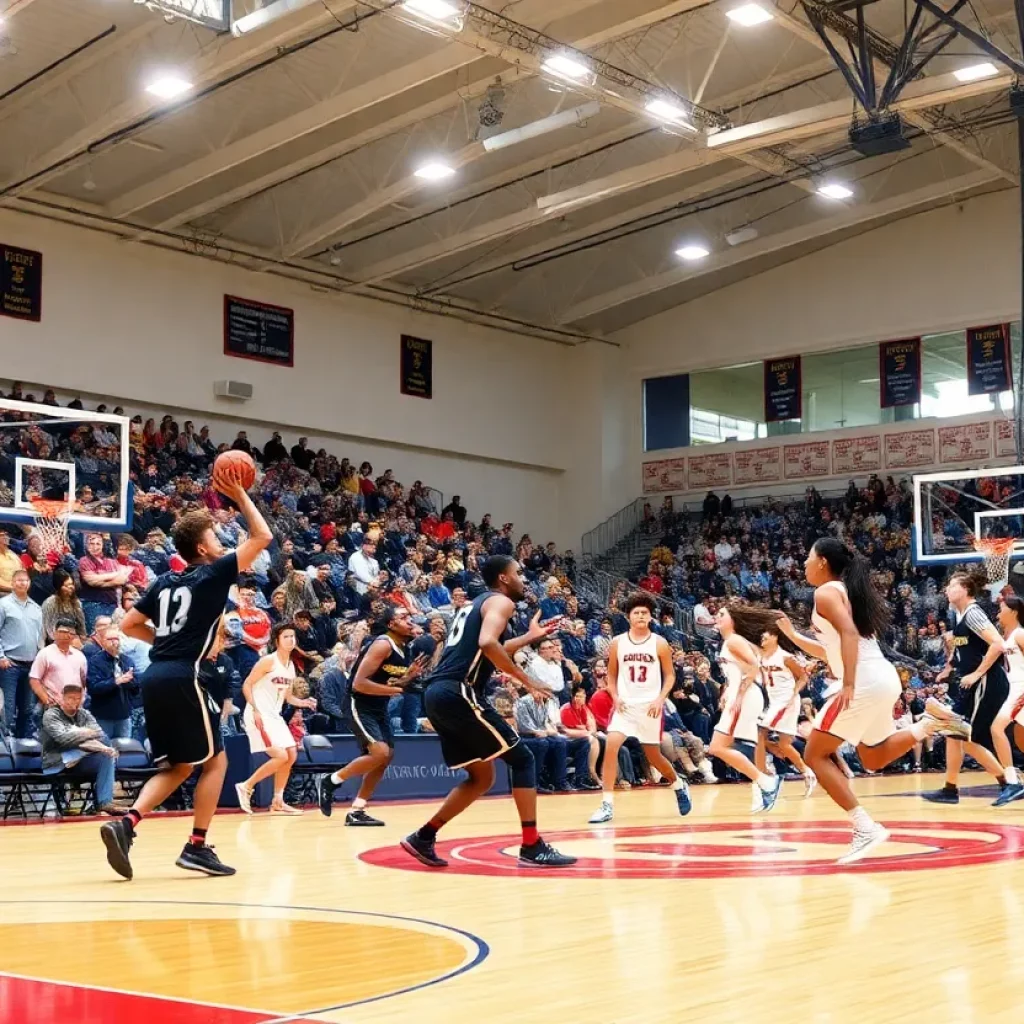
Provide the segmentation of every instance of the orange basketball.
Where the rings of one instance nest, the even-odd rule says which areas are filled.
[[[220,490],[219,483],[224,477],[233,478],[239,482],[245,490],[249,490],[255,482],[256,476],[256,466],[251,456],[241,450],[229,450],[217,456],[213,468],[213,485]]]

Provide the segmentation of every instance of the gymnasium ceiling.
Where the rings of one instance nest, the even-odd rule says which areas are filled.
[[[0,205],[110,231],[134,243],[179,249],[348,292],[511,328],[569,343],[608,334],[724,285],[902,217],[1017,183],[1016,131],[1008,109],[1009,71],[963,84],[952,73],[991,59],[959,36],[907,88],[904,118],[911,148],[868,159],[852,151],[846,134],[855,108],[852,93],[798,4],[757,0],[772,19],[746,28],[727,15],[741,0],[483,0],[462,25],[427,31],[394,0],[286,0],[294,10],[236,38],[126,0],[8,0],[0,35]],[[1008,0],[973,0],[961,16],[1008,53],[1020,57],[1012,5]],[[901,0],[880,0],[864,9],[875,34],[898,45],[908,11]],[[550,75],[541,64],[558,52],[588,63],[593,79],[580,84]],[[483,141],[563,113],[563,127],[489,151]],[[682,106],[698,131],[658,120],[644,109],[657,96]],[[161,77],[181,78],[192,88],[177,100],[159,99],[146,88]],[[819,184],[839,181],[852,188],[853,196],[836,202],[816,193]],[[443,181],[426,181],[414,173],[433,160],[456,171]],[[708,257],[688,263],[675,254],[684,245],[704,247]],[[253,13],[259,0],[235,0],[235,17]]]

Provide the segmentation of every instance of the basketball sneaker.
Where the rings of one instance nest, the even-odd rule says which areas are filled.
[[[444,868],[448,866],[448,862],[437,855],[435,849],[435,843],[433,839],[427,840],[421,837],[417,831],[400,840],[400,846],[408,853],[423,864],[432,868]]]
[[[719,781],[713,770],[710,760],[705,759],[697,768],[704,782],[710,784],[714,784]]]
[[[681,788],[676,789],[675,793],[678,809],[681,816],[685,816],[689,814],[692,808],[692,803],[688,785],[683,781]]]
[[[129,853],[134,840],[134,832],[125,825],[124,820],[119,820],[107,822],[100,827],[100,834],[107,851],[107,861],[114,871],[126,879],[131,880],[133,876],[133,870],[129,858]]]
[[[775,783],[771,789],[761,791],[764,812],[770,812],[774,807],[778,798],[781,788],[782,780],[781,776],[775,776],[773,782]]]
[[[244,783],[238,783],[235,787],[237,796],[241,810],[245,813],[251,815],[253,812],[251,804],[252,792],[248,789]]]
[[[927,792],[921,794],[922,798],[929,802],[943,804],[959,805],[959,792],[956,786],[946,786],[937,791]]]
[[[175,863],[179,867],[213,876],[230,876],[236,874],[236,869],[223,864],[215,852],[214,847],[206,844],[200,845],[186,843]]]
[[[337,786],[332,780],[330,773],[325,773],[317,776],[315,782],[319,808],[322,814],[326,817],[330,817],[332,813],[334,798]]]
[[[362,809],[353,809],[347,813],[344,824],[348,826],[369,827],[386,825],[383,821],[375,818]]]
[[[613,817],[613,805],[607,801],[603,801],[599,808],[588,820],[588,824],[598,824],[610,822]]]
[[[855,830],[849,851],[837,860],[837,864],[842,865],[852,864],[866,856],[874,847],[887,841],[891,835],[883,825],[873,822],[869,828],[864,830]]]
[[[561,854],[541,838],[535,844],[521,846],[518,861],[520,865],[532,867],[551,868],[567,867],[576,863],[577,858]]]
[[[765,808],[765,806],[762,794],[763,792],[757,782],[750,783],[751,789],[751,800],[750,813],[754,814],[762,812]]]
[[[1024,798],[1024,785],[1019,783],[1005,785],[991,806],[1000,807],[1010,803]]]
[[[807,771],[804,775],[805,788],[804,797],[806,798],[811,796],[818,784],[818,780],[813,772]]]

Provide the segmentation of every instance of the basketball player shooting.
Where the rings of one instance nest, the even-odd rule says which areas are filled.
[[[488,590],[460,609],[452,623],[445,648],[424,695],[426,713],[441,742],[442,755],[450,768],[463,768],[469,777],[454,788],[431,820],[400,843],[403,849],[429,868],[446,868],[447,862],[435,853],[436,834],[448,821],[468,808],[491,788],[495,778],[494,759],[501,758],[512,771],[512,794],[521,820],[522,836],[518,864],[528,867],[551,868],[571,866],[577,859],[558,853],[538,835],[536,817],[536,769],[533,756],[515,731],[486,700],[484,694],[491,675],[496,669],[513,677],[527,692],[551,694],[549,689],[527,675],[512,660],[513,653],[549,636],[559,625],[556,619],[542,625],[536,615],[526,635],[504,641],[508,624],[525,590],[518,563],[511,557],[496,554],[487,560],[481,572]]]
[[[248,525],[248,537],[234,551],[226,552],[214,531],[214,521],[208,510],[186,512],[171,531],[178,553],[189,563],[184,570],[160,575],[120,624],[124,634],[152,645],[151,664],[141,679],[143,704],[154,764],[163,769],[147,781],[132,807],[122,819],[104,824],[100,829],[110,866],[126,880],[134,877],[129,855],[139,823],[183,784],[198,765],[202,769],[194,794],[193,830],[175,865],[210,875],[234,875],[235,869],[223,864],[206,838],[222,789],[227,766],[219,728],[220,710],[198,679],[197,669],[212,646],[231,586],[272,540],[270,529],[243,487],[242,473],[255,473],[250,459],[248,467],[229,462],[223,468],[215,467],[214,485],[238,506]]]

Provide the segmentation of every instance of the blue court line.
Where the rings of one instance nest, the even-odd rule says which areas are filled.
[[[473,959],[455,970],[431,980],[415,984],[398,990],[330,1006],[305,1011],[268,1020],[261,1024],[280,1024],[325,1013],[359,1006],[417,991],[452,979],[475,968],[490,955],[490,947],[484,940],[470,932],[431,920],[386,913],[296,905],[254,904],[230,901],[134,900],[70,900],[35,899],[31,900],[0,900],[0,905],[42,904],[147,905],[226,907],[253,909],[282,909],[338,915],[353,915],[426,925],[459,935],[471,942],[477,948]],[[245,1007],[237,1007],[241,1011],[245,1012]]]

